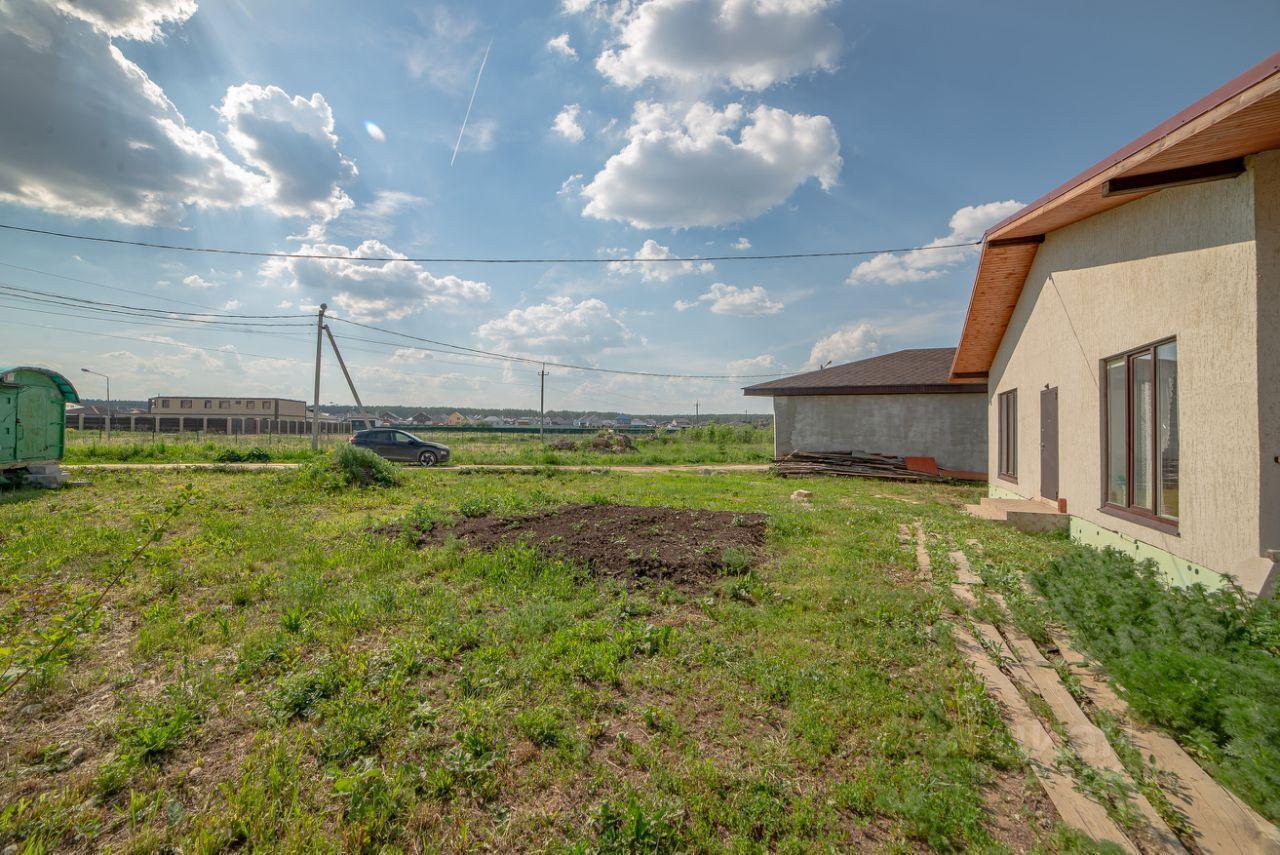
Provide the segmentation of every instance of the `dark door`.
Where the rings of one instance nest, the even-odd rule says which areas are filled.
[[[1058,388],[1042,389],[1040,396],[1040,462],[1041,482],[1040,493],[1042,497],[1057,501],[1059,489],[1058,413]]]

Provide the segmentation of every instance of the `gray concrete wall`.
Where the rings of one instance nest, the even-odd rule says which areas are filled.
[[[986,398],[983,394],[957,394],[842,395],[822,396],[774,396],[776,454],[780,456],[796,451],[864,451],[905,456],[931,456],[944,468],[987,472]]]
[[[1018,468],[1016,484],[992,477],[992,484],[1027,497],[1039,496],[1039,391],[1047,385],[1059,387],[1059,493],[1074,516],[1216,571],[1235,574],[1246,587],[1257,591],[1261,530],[1276,527],[1260,516],[1259,382],[1275,383],[1275,371],[1259,371],[1259,339],[1276,333],[1259,329],[1254,181],[1268,159],[1249,158],[1247,173],[1237,178],[1164,190],[1045,235],[989,374],[990,471],[995,472],[998,394],[1018,389]],[[1168,533],[1102,512],[1100,360],[1169,336],[1177,336],[1181,467],[1179,532]]]

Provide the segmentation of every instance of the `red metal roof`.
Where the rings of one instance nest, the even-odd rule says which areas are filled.
[[[1229,160],[1280,147],[1280,53],[1279,51],[986,231],[963,332],[950,373],[953,380],[986,376],[1038,250],[1033,241],[1047,233],[1159,191],[1158,187],[1118,195],[1106,193],[1108,181]]]

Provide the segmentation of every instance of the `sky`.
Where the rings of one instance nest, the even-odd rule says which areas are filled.
[[[0,18],[0,224],[134,241],[332,257],[321,260],[183,253],[0,231],[0,364],[41,364],[66,373],[86,398],[106,391],[82,366],[109,374],[116,399],[178,394],[312,397],[316,307],[322,302],[365,404],[538,406],[537,365],[481,358],[396,335],[561,363],[661,374],[729,375],[729,379],[666,378],[548,368],[547,408],[651,413],[769,411],[769,399],[743,397],[741,387],[772,376],[909,348],[955,345],[967,303],[977,250],[947,246],[976,241],[985,229],[1270,54],[1280,31],[1280,5],[1275,0],[962,4],[925,0],[497,0],[443,3],[162,0],[5,0]],[[930,247],[941,249],[791,261],[746,260],[743,255]],[[408,261],[409,258],[599,258],[600,263],[482,264]],[[325,351],[321,402],[352,401],[331,354]],[[141,319],[76,299],[158,310]]]

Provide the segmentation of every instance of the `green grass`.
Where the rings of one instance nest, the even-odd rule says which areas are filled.
[[[773,435],[771,430],[712,425],[678,431],[631,437],[636,445],[635,451],[613,454],[587,449],[591,435],[548,434],[545,447],[536,434],[509,434],[421,430],[414,433],[424,439],[450,446],[452,464],[577,465],[606,464],[630,465],[768,463],[773,457]],[[315,456],[307,436],[235,436],[186,434],[175,436],[115,432],[109,444],[97,432],[67,432],[65,459],[66,463],[235,462],[304,462]],[[320,445],[324,453],[347,443],[347,435],[321,436]],[[558,450],[548,447],[557,439],[570,439],[578,446],[574,449]]]
[[[1273,598],[1255,600],[1236,590],[1206,591],[1203,587],[1171,588],[1164,584],[1153,564],[1138,564],[1120,553],[1082,551],[1063,556],[1030,577],[1056,617],[1066,622],[1083,650],[1103,664],[1118,682],[1131,709],[1143,719],[1167,730],[1212,770],[1215,777],[1272,820],[1280,819],[1280,662],[1280,603]]]
[[[332,491],[298,471],[95,473],[89,486],[53,492],[20,491],[0,497],[0,645],[21,659],[101,583],[116,557],[128,553],[169,498],[190,479],[196,498],[107,601],[103,613],[60,659],[0,702],[0,844],[21,849],[364,851],[489,849],[589,852],[1005,849],[984,806],[993,786],[1012,787],[1015,805],[1034,787],[992,703],[953,649],[939,594],[910,580],[913,558],[896,544],[896,526],[917,516],[965,531],[956,503],[974,500],[976,488],[831,479],[807,481],[812,509],[788,500],[798,483],[757,475],[436,472],[406,468],[395,485]],[[572,502],[610,502],[769,513],[768,560],[702,589],[630,588],[523,548],[479,555],[450,544],[423,550],[371,531],[385,522],[438,526],[480,506],[515,514]],[[1002,819],[1027,830],[1021,845],[1056,851],[1092,851],[1061,828],[1042,835],[1024,815]],[[994,548],[1041,556],[1057,542],[999,533]]]

